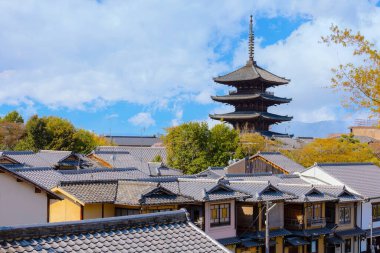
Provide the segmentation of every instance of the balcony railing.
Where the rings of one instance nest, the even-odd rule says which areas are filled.
[[[326,218],[309,218],[311,219],[307,219],[307,226],[325,226],[326,224]]]
[[[303,227],[303,219],[285,219],[285,226],[289,228],[300,229],[304,228]]]

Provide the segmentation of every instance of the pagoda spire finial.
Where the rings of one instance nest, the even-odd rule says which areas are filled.
[[[254,62],[254,40],[253,23],[253,17],[251,14],[250,19],[249,36],[249,61]]]

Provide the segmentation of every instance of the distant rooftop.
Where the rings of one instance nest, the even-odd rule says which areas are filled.
[[[122,136],[118,135],[116,136],[110,135],[106,135],[105,138],[106,138],[114,143],[115,145],[120,146],[141,147],[150,147],[154,145],[162,142],[160,138],[154,135],[152,136]]]

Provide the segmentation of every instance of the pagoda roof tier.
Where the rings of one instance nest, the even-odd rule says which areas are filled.
[[[260,118],[265,120],[279,122],[285,121],[289,121],[293,118],[291,117],[278,115],[266,112],[248,111],[237,111],[239,112],[234,112],[222,114],[213,114],[208,116],[213,119],[217,120],[234,121],[240,121],[255,120]]]
[[[222,76],[217,77],[213,79],[215,82],[223,84],[232,85],[237,82],[244,82],[256,80],[261,80],[265,82],[271,83],[272,85],[276,85],[287,84],[290,80],[276,75],[258,66],[255,61],[249,60],[246,65],[232,72]]]
[[[254,94],[238,94],[219,96],[211,96],[211,97],[214,101],[228,103],[240,102],[247,101],[251,101],[259,99],[261,99],[265,101],[271,102],[274,104],[288,103],[293,99],[279,97],[266,93],[256,93]]]

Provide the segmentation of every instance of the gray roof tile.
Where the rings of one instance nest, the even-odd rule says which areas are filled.
[[[14,252],[18,251],[27,252],[82,252],[187,252],[216,252],[230,252],[216,241],[212,239],[188,220],[184,210],[175,211],[152,214],[129,216],[63,223],[57,223],[25,227],[19,227],[0,229],[0,252]]]
[[[380,176],[380,168],[374,164],[368,163],[330,163],[328,164],[319,164],[313,165],[320,168],[321,170],[340,181],[340,182],[353,190],[365,198],[373,198],[380,197],[380,186],[379,182]]]
[[[259,153],[255,155],[250,158],[251,159],[258,157],[261,157],[270,162],[280,167],[285,170],[290,174],[296,172],[301,172],[306,169],[301,165],[290,159],[279,152],[259,152]]]

